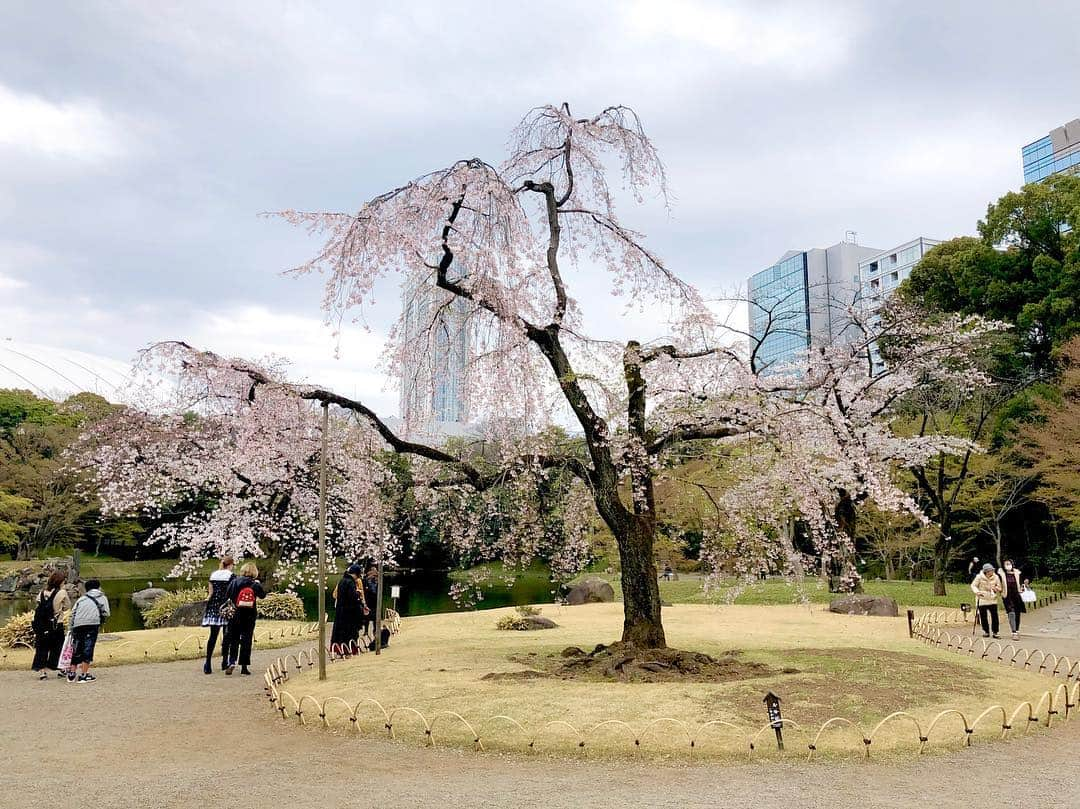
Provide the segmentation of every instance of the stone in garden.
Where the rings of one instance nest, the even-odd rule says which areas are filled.
[[[18,576],[13,575],[0,579],[0,593],[14,593],[17,587],[18,581]]]
[[[139,610],[144,611],[154,604],[161,597],[168,594],[168,591],[162,588],[157,588],[151,587],[134,592],[131,597],[134,604]]]
[[[897,617],[899,613],[896,601],[889,597],[860,594],[850,594],[835,599],[830,603],[829,610],[835,613],[857,615],[865,615],[885,617]]]
[[[192,626],[200,626],[205,613],[206,601],[204,600],[183,605],[177,608],[163,624],[167,627]]]
[[[615,597],[614,590],[610,583],[595,577],[590,577],[570,587],[565,600],[567,605],[578,605],[590,603],[613,602]]]
[[[520,628],[519,631],[526,631],[556,628],[559,626],[549,618],[539,615],[529,615],[527,616],[518,616],[517,621]]]

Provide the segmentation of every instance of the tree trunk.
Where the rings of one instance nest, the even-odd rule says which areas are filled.
[[[891,581],[895,579],[895,570],[893,560],[891,554],[886,554],[884,562],[885,562],[885,580]]]
[[[933,557],[933,595],[938,596],[946,596],[945,576],[950,553],[949,538],[943,531],[935,543]]]
[[[661,603],[657,575],[653,555],[653,549],[655,536],[648,519],[633,518],[622,535],[616,534],[622,569],[621,584],[623,597],[624,623],[622,642],[643,649],[666,647],[666,639],[661,620]]]

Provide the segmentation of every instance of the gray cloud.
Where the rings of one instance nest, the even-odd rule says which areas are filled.
[[[21,282],[0,284],[0,334],[125,357],[153,339],[219,334],[235,312],[259,312],[239,329],[256,355],[275,340],[275,312],[292,332],[302,316],[318,327],[319,280],[281,278],[278,272],[305,258],[317,245],[280,222],[256,218],[259,211],[289,207],[349,209],[389,186],[463,156],[477,154],[498,160],[510,127],[532,105],[567,100],[583,114],[613,102],[635,105],[666,158],[676,202],[670,214],[655,203],[622,212],[675,267],[709,291],[732,287],[791,247],[824,246],[854,228],[864,243],[887,247],[918,234],[944,238],[972,231],[987,202],[1021,183],[1019,147],[1080,112],[1080,9],[1062,3],[684,3],[443,3],[359,4],[231,3],[7,3],[0,35],[0,111],[19,111],[0,124],[0,277]],[[364,357],[345,355],[334,378],[371,380],[374,366]],[[370,323],[378,335],[398,301],[388,288]],[[307,371],[330,372],[305,357]],[[268,331],[264,340],[250,330],[256,322]]]

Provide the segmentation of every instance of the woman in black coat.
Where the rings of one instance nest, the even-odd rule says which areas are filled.
[[[356,651],[360,629],[366,610],[362,592],[359,588],[358,581],[362,571],[359,565],[354,564],[349,566],[333,593],[335,601],[335,615],[330,639],[331,652],[346,656]]]

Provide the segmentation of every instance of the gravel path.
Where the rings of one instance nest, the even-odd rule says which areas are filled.
[[[380,740],[337,736],[318,729],[301,729],[276,720],[262,697],[260,677],[203,676],[197,661],[101,669],[97,684],[38,683],[29,672],[0,672],[0,807],[189,807],[297,807],[436,807],[440,809],[604,807],[788,809],[807,807],[965,807],[1018,809],[1080,806],[1080,785],[1076,763],[1080,754],[1080,717],[1048,734],[895,765],[872,763],[661,766],[631,763],[558,762],[451,751],[432,751]],[[256,672],[262,665],[281,651],[256,654]]]

